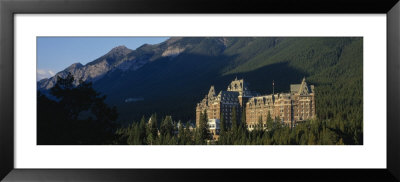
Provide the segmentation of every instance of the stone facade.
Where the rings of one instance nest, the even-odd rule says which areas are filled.
[[[260,119],[262,119],[265,128],[268,115],[269,114],[273,120],[279,119],[284,124],[293,126],[298,122],[314,118],[315,116],[315,101],[314,86],[312,85],[308,86],[304,77],[300,84],[290,84],[290,93],[280,93],[261,96],[258,94],[249,90],[246,82],[242,79],[240,80],[236,79],[230,83],[226,91],[220,91],[218,95],[215,94],[214,86],[211,86],[209,92],[201,102],[197,104],[196,111],[196,125],[198,126],[200,118],[200,113],[206,111],[209,119],[220,119],[224,116],[224,120],[228,125],[232,123],[232,109],[236,108],[237,117],[240,118],[243,110],[246,115],[246,122],[249,130],[254,129],[256,124],[258,124]]]
[[[197,104],[196,111],[196,126],[200,125],[199,124],[200,118],[201,111],[202,112],[206,111],[207,113],[208,119],[221,119],[221,117],[224,117],[224,121],[228,123],[231,123],[232,116],[231,115],[233,109],[236,109],[237,117],[240,117],[241,110],[239,99],[240,94],[236,91],[220,91],[218,95],[215,94],[214,86],[211,86],[209,92],[201,102]]]
[[[260,119],[261,119],[265,128],[267,120],[269,114],[271,118],[275,119],[279,119],[282,123],[293,126],[298,122],[314,118],[315,116],[315,101],[314,86],[312,85],[308,86],[304,78],[300,84],[294,84],[290,85],[290,93],[281,93],[254,97],[249,100],[246,105],[246,122],[250,131],[255,128],[256,124],[258,124]]]

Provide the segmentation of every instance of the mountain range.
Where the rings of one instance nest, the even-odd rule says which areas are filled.
[[[215,86],[216,91],[225,90],[232,79],[242,78],[249,83],[249,88],[262,94],[272,94],[272,81],[275,81],[275,92],[288,92],[290,84],[299,83],[304,76],[309,83],[316,85],[317,111],[318,117],[326,118],[339,116],[341,105],[345,103],[352,107],[356,107],[357,112],[362,109],[363,38],[359,37],[173,37],[161,43],[152,45],[145,44],[135,50],[122,46],[116,47],[97,59],[84,65],[77,62],[50,78],[37,81],[38,90],[45,92],[55,85],[57,76],[64,77],[70,72],[74,77],[76,85],[81,80],[93,83],[93,87],[98,91],[107,96],[106,102],[110,105],[118,106],[119,120],[123,123],[137,121],[143,116],[149,117],[153,112],[161,116],[172,115],[173,119],[183,121],[194,120],[196,103],[200,101],[207,93],[211,85]]]

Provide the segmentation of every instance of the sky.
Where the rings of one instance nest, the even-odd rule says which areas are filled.
[[[100,57],[108,52],[113,48],[118,46],[123,45],[130,49],[134,50],[144,44],[156,44],[164,41],[168,39],[168,37],[37,37],[37,80],[40,80],[44,78],[48,78],[63,70],[72,64],[79,62],[84,65]]]

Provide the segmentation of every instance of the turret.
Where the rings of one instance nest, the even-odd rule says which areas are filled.
[[[216,96],[215,91],[213,84],[210,89],[208,94],[208,98],[211,98],[215,96],[215,94]]]
[[[309,94],[309,90],[306,82],[305,77],[303,77],[303,80],[302,80],[298,94],[302,95],[306,95]]]

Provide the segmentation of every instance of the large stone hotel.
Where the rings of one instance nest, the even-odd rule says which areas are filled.
[[[258,93],[250,91],[246,82],[242,79],[236,79],[230,83],[226,91],[220,91],[217,95],[213,86],[212,85],[208,93],[201,102],[198,103],[196,109],[196,125],[199,126],[200,117],[200,113],[206,111],[208,117],[210,129],[213,134],[217,134],[219,130],[219,122],[222,116],[225,122],[232,123],[232,110],[236,108],[237,118],[240,119],[243,112],[245,112],[247,126],[249,130],[252,130],[261,118],[264,127],[267,127],[266,123],[268,115],[269,114],[276,122],[278,118],[282,124],[293,126],[298,122],[314,118],[315,116],[315,104],[314,85],[307,85],[304,77],[300,84],[290,84],[290,93],[275,93],[268,95],[259,95]]]

